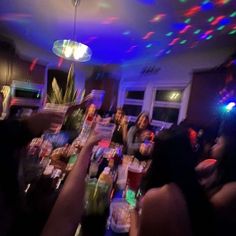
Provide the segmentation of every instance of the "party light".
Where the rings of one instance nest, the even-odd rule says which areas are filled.
[[[183,40],[179,43],[182,45],[186,43],[187,41],[188,40]]]
[[[214,17],[212,15],[210,18],[209,17],[207,21],[209,22],[209,23],[213,21],[214,19]]]
[[[235,107],[236,103],[235,102],[231,102],[227,104],[225,108],[227,112],[229,112]]]
[[[198,29],[194,31],[194,34],[199,34],[201,31],[202,30]]]
[[[187,18],[184,22],[187,24],[191,22],[191,18]]]
[[[225,27],[225,25],[221,25],[223,26],[220,26],[216,29],[220,31],[224,29]]]
[[[150,44],[146,45],[146,49],[147,48],[153,47],[152,46],[151,42]]]
[[[236,29],[232,30],[229,32],[229,35],[232,35],[236,33]]]
[[[76,24],[77,8],[80,2],[80,0],[72,0],[74,8],[74,25],[73,36],[73,40],[71,39],[56,40],[53,45],[52,51],[58,56],[61,58],[67,59],[67,60],[84,62],[90,60],[90,59],[92,55],[91,49],[86,45],[76,41],[75,39],[76,37]]]
[[[149,32],[141,39],[145,40],[149,39],[155,32]]]
[[[232,18],[236,16],[236,11],[234,11],[234,12],[230,14],[231,19]]]
[[[165,35],[168,37],[170,37],[173,33],[174,32],[169,32]]]

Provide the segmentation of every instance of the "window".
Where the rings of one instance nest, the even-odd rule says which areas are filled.
[[[152,118],[155,124],[158,125],[162,125],[162,126],[166,124],[167,126],[178,122],[179,112],[180,109],[183,92],[182,90],[178,89],[164,89],[162,90],[156,90],[155,93],[153,104]]]
[[[139,115],[140,114],[142,110],[142,106],[136,105],[134,105],[124,104],[123,109],[126,115],[131,116],[135,116],[135,117]]]
[[[140,90],[126,89],[125,94],[124,102],[123,107],[124,110],[126,115],[131,116],[131,120],[135,120],[135,118],[140,114],[142,110],[144,97],[145,93],[145,91],[144,89]]]
[[[126,98],[128,99],[132,99],[143,100],[144,98],[144,91],[127,91],[126,94]]]

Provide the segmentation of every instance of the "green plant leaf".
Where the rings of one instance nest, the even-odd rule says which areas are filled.
[[[53,78],[52,85],[52,89],[53,91],[52,96],[52,100],[54,100],[54,103],[58,104],[62,104],[63,102],[62,96],[62,92],[58,85],[58,84],[55,78]]]

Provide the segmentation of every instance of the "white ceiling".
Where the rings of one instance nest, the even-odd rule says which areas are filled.
[[[155,60],[163,56],[188,50],[204,50],[207,48],[218,48],[224,46],[232,46],[236,45],[236,12],[236,0],[204,0],[200,1],[196,0],[82,0],[78,8],[76,39],[89,45],[93,52],[91,63],[101,64],[108,63],[124,63],[132,61],[144,61]],[[4,35],[14,40],[19,51],[23,54],[33,58],[35,57],[47,62],[57,62],[58,58],[54,56],[51,50],[54,40],[60,39],[73,38],[73,29],[74,9],[71,0],[0,0],[0,34]]]

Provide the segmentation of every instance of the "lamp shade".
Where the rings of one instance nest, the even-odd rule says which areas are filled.
[[[58,56],[63,58],[67,60],[75,61],[80,62],[85,62],[90,60],[92,55],[92,52],[90,48],[86,45],[76,41],[65,39],[63,40],[58,40],[54,42],[52,51]]]

